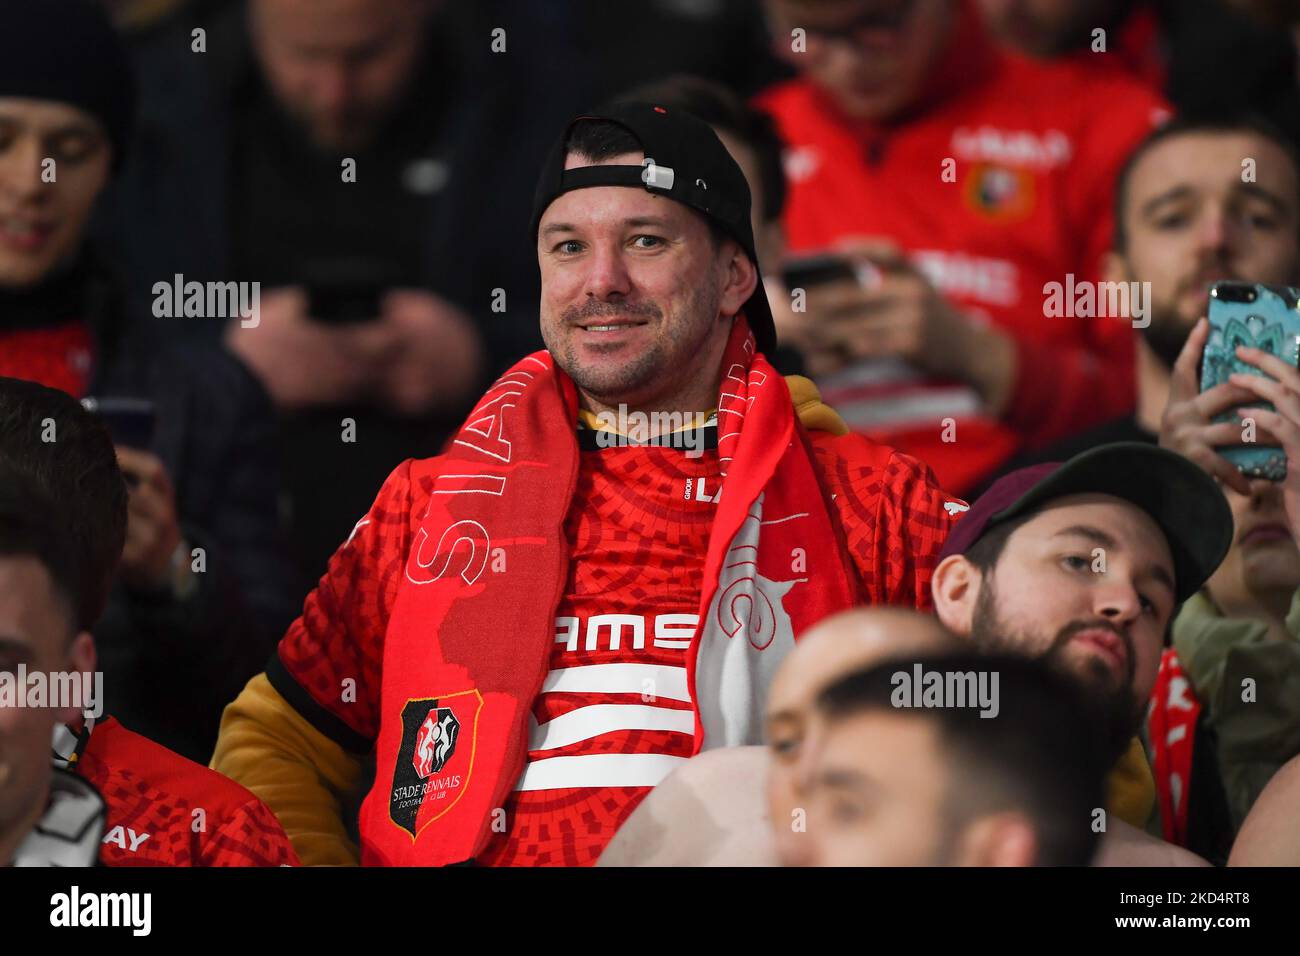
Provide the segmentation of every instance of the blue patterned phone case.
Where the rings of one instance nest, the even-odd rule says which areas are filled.
[[[1268,351],[1294,367],[1300,359],[1300,289],[1238,282],[1218,282],[1211,287],[1208,314],[1210,332],[1204,351],[1201,376],[1201,392],[1227,380],[1232,373],[1265,375],[1261,370],[1240,360],[1234,352],[1239,345]],[[1216,449],[1246,476],[1279,481],[1286,477],[1286,458],[1280,446],[1259,444],[1252,447],[1228,446]],[[1214,422],[1240,422],[1233,409],[1215,417]],[[1272,409],[1272,404],[1255,401],[1250,405]]]

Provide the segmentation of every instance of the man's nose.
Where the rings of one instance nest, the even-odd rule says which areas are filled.
[[[595,246],[588,261],[589,264],[583,291],[590,297],[603,301],[614,297],[627,296],[631,290],[631,278],[622,257],[620,250],[606,246]]]
[[[342,112],[351,100],[353,83],[351,69],[345,62],[330,62],[318,65],[314,79],[315,103],[318,109],[325,113],[334,114]]]
[[[1260,510],[1269,506],[1275,506],[1281,503],[1281,487],[1279,483],[1267,479],[1251,478],[1248,483],[1250,490],[1251,506],[1253,510]]]
[[[1197,240],[1198,248],[1202,254],[1211,253],[1218,257],[1224,257],[1232,252],[1235,247],[1235,230],[1225,209],[1216,206],[1208,209],[1198,225]]]
[[[801,742],[792,770],[792,785],[795,795],[805,801],[811,793],[814,778],[818,744],[813,731],[808,731]]]
[[[811,793],[812,779],[812,762],[805,749],[798,759],[793,769],[792,776],[792,789],[794,793],[800,800],[804,800]]]
[[[1113,573],[1099,578],[1094,587],[1093,600],[1093,609],[1098,616],[1116,624],[1124,624],[1136,619],[1142,611],[1142,600],[1131,580],[1125,574]]]

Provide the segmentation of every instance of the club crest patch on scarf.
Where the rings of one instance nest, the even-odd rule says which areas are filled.
[[[472,771],[478,719],[482,704],[481,694],[475,689],[454,694],[428,698],[408,699],[401,713],[402,736],[391,784],[389,807],[390,820],[415,839],[422,829],[452,808],[463,793]]]

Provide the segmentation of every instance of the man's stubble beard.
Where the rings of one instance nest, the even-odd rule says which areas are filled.
[[[546,343],[555,361],[583,392],[606,404],[615,405],[632,395],[643,391],[668,371],[690,363],[705,347],[719,315],[721,292],[708,283],[694,288],[682,313],[686,318],[685,327],[661,328],[661,335],[640,353],[626,363],[604,373],[580,364],[577,357],[577,345],[570,338],[559,350]],[[584,307],[566,310],[560,320],[562,328],[571,328],[576,320],[609,316],[641,315],[662,323],[663,313],[656,303],[612,304],[590,299]],[[688,332],[699,329],[686,343],[682,341]],[[699,409],[679,409],[684,412]]]
[[[1144,341],[1165,368],[1171,371],[1194,325],[1187,325],[1175,308],[1164,306],[1158,307],[1153,303],[1150,323],[1146,327],[1140,330]]]
[[[1141,727],[1146,710],[1145,702],[1134,699],[1131,687],[1136,660],[1131,638],[1102,620],[1069,622],[1057,632],[1048,648],[1036,658],[1078,684],[1093,707],[1095,717],[1102,724],[1103,742],[1111,766],[1127,752],[1133,738]],[[985,573],[972,618],[971,639],[981,652],[1022,655],[1037,643],[1029,635],[1017,632],[1003,622],[997,606],[996,590],[991,574]],[[1086,673],[1081,673],[1067,664],[1062,655],[1077,631],[1097,626],[1106,627],[1122,639],[1127,651],[1127,668],[1123,681],[1115,681],[1109,668],[1099,660],[1089,659]]]
[[[1187,339],[1200,316],[1186,317],[1179,313],[1178,304],[1193,287],[1193,280],[1178,281],[1168,302],[1150,302],[1150,320],[1145,328],[1140,329],[1144,340],[1153,353],[1167,369],[1172,369]],[[1194,264],[1196,270],[1192,275],[1200,275],[1210,270],[1221,279],[1240,281],[1241,277],[1233,266],[1221,256],[1198,256]],[[1130,281],[1141,281],[1126,268],[1125,280]]]

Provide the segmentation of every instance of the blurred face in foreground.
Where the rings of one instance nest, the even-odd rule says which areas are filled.
[[[952,834],[944,810],[948,781],[933,722],[917,716],[874,710],[848,717],[829,726],[823,733],[815,764],[809,806],[811,851],[807,863],[818,866],[932,866],[953,864]]]
[[[818,866],[1031,866],[1040,861],[1042,838],[1025,805],[1009,797],[1013,771],[1000,760],[964,757],[943,740],[940,712],[932,709],[896,709],[892,700],[827,719],[821,730],[812,762],[807,864]],[[1016,728],[1005,730],[992,720],[979,726],[986,735],[1017,734]],[[932,658],[933,668],[943,669],[943,656]],[[898,673],[906,673],[911,665],[900,660]]]
[[[73,106],[52,101],[0,97],[0,288],[21,289],[39,284],[57,267],[75,256],[94,203],[109,178],[112,151],[101,124],[91,115]]]
[[[44,566],[32,556],[0,556],[0,670],[16,683],[20,663],[29,675],[39,672],[49,675],[69,671],[93,670],[93,646],[89,634],[75,635],[72,606],[59,597]],[[44,706],[0,706],[0,865],[6,865],[15,848],[45,811],[51,773],[50,751],[53,732],[58,723],[77,720],[79,709]]]
[[[778,856],[784,865],[798,865],[811,861],[812,847],[807,823],[815,753],[822,723],[814,705],[819,692],[842,676],[892,656],[926,654],[952,648],[955,642],[932,617],[898,609],[875,608],[852,610],[824,620],[802,637],[782,664],[769,691],[766,724],[766,735],[771,757],[768,781],[768,802]]]

